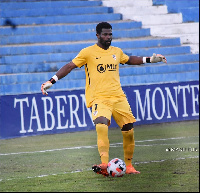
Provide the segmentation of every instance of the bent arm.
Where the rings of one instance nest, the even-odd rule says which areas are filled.
[[[73,69],[77,67],[73,62],[70,62],[66,64],[57,71],[56,75],[53,76],[50,80],[46,82],[41,85],[41,90],[43,95],[48,95],[47,90],[47,89],[51,88],[51,86],[55,83],[56,83],[57,80],[61,79],[71,72]]]
[[[58,80],[62,79],[64,77],[72,71],[73,69],[77,67],[73,62],[70,62],[66,64],[57,71],[56,75],[58,78]]]

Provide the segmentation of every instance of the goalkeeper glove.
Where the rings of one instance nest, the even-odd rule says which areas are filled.
[[[53,84],[56,83],[56,82],[58,79],[56,75],[54,75],[50,80],[46,82],[41,85],[41,90],[43,95],[48,95],[48,94],[46,90],[52,87]]]
[[[167,60],[166,59],[163,55],[159,54],[155,54],[155,52],[151,58],[150,56],[150,62],[153,63],[162,62],[167,63]]]

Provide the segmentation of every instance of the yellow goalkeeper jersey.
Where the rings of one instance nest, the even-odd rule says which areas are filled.
[[[110,98],[117,98],[124,97],[125,95],[122,89],[120,81],[119,70],[119,63],[124,64],[129,60],[129,56],[123,53],[123,51],[119,47],[110,46],[109,49],[105,50],[101,48],[96,44],[82,49],[79,53],[72,61],[79,68],[85,65],[86,82],[85,91],[86,103],[87,107],[91,107],[94,100]]]

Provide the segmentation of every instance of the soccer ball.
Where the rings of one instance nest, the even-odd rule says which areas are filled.
[[[113,159],[108,163],[107,168],[107,172],[108,172],[110,176],[115,177],[121,177],[125,174],[126,170],[126,166],[124,161],[118,158],[115,158]]]

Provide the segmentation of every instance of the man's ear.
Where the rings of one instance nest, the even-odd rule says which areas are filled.
[[[98,40],[100,35],[96,33],[96,38],[97,36]]]

